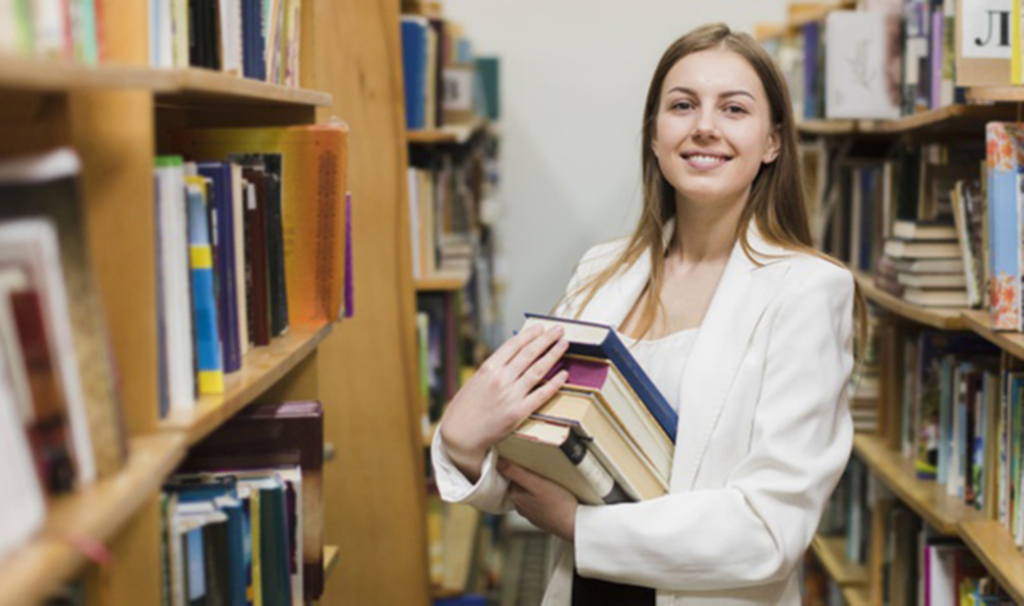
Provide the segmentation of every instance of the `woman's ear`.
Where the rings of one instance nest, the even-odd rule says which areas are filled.
[[[762,162],[765,164],[769,164],[778,158],[780,143],[779,128],[773,128],[772,132],[769,135],[768,145],[762,158]]]

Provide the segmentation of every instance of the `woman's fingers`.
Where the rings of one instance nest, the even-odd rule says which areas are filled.
[[[562,357],[568,349],[569,345],[568,341],[563,339],[558,341],[552,346],[523,373],[518,380],[522,389],[522,393],[528,393],[546,377],[555,365]]]
[[[492,365],[495,371],[502,369],[519,353],[522,348],[543,334],[544,330],[542,326],[534,325],[520,332],[511,338],[505,341],[485,362],[485,366]]]
[[[516,380],[545,352],[563,335],[564,331],[560,326],[547,330],[542,334],[520,349],[518,353],[508,362],[507,368],[512,380]]]
[[[565,384],[568,378],[568,371],[562,370],[557,373],[554,377],[527,395],[522,402],[523,408],[519,413],[524,419],[543,405],[555,395]]]

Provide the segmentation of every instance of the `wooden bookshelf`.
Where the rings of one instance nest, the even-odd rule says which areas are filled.
[[[1024,554],[1019,550],[1008,531],[995,520],[982,520],[963,523],[960,528],[960,536],[996,579],[1002,588],[1009,592],[1015,603],[1024,603]]]
[[[1016,86],[988,86],[986,87],[971,87],[966,90],[966,98],[968,102],[982,103],[1007,102],[1018,103],[1024,101],[1024,87]]]
[[[927,308],[914,305],[875,286],[870,275],[860,272],[855,272],[857,283],[865,297],[891,312],[907,319],[936,328],[946,330],[966,330],[969,326],[963,316],[965,310],[959,309]]]
[[[191,105],[209,103],[258,104],[275,104],[310,106],[330,105],[332,101],[328,93],[268,83],[220,72],[197,68],[167,69],[115,64],[103,64],[91,66],[68,62],[50,61],[14,56],[1,56],[0,61],[0,89],[60,93],[83,89],[120,89],[143,90],[153,92],[159,103],[187,104]]]
[[[440,273],[415,280],[415,288],[417,292],[454,292],[461,291],[469,281],[471,274],[468,270],[467,272],[462,272]]]
[[[438,129],[410,130],[407,134],[407,139],[410,144],[463,144],[467,142],[478,132],[486,126],[486,121],[481,118],[476,118],[471,122],[464,124],[456,124],[446,125]]]
[[[992,329],[991,316],[989,312],[981,310],[972,310],[963,312],[963,317],[971,330],[1015,357],[1024,359],[1024,334],[1017,332],[996,331]]]
[[[434,598],[452,597],[464,594],[466,591],[478,541],[477,539],[480,526],[480,512],[471,506],[460,504],[446,504],[443,526],[442,543],[443,575],[441,584],[433,589]]]
[[[131,439],[130,456],[124,468],[117,474],[71,494],[58,498],[50,505],[44,527],[36,538],[7,556],[0,566],[0,604],[32,604],[40,602],[63,584],[82,572],[89,560],[75,542],[96,542],[107,545],[159,490],[165,478],[183,459],[187,444],[184,434],[162,433]]]
[[[983,519],[982,513],[965,504],[958,498],[947,495],[945,486],[940,485],[934,481],[917,479],[913,462],[888,448],[880,437],[866,434],[856,434],[854,438],[854,452],[900,499],[942,534],[957,535],[961,524],[968,522],[979,521]]]
[[[821,563],[830,577],[841,586],[866,584],[868,579],[867,569],[864,565],[856,564],[849,561],[846,556],[846,548],[847,542],[845,536],[828,536],[816,535],[811,544],[811,549]]]
[[[325,545],[323,553],[323,566],[325,579],[329,579],[334,570],[335,569],[339,559],[339,547],[334,545]]]
[[[843,135],[855,133],[857,128],[857,120],[812,119],[810,120],[799,120],[797,124],[798,131],[802,134],[810,135],[827,136]]]
[[[205,396],[199,399],[193,410],[173,410],[161,424],[163,430],[182,431],[187,435],[190,444],[196,443],[232,417],[237,412],[255,400],[313,352],[332,330],[332,324],[319,327],[291,327],[284,336],[273,339],[269,346],[252,348],[243,358],[241,370],[225,375],[225,393],[220,396]]]

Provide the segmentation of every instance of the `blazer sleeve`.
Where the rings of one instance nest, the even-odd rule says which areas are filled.
[[[770,331],[762,385],[754,416],[750,450],[738,464],[723,488],[670,494],[650,501],[601,507],[579,506],[575,529],[575,559],[581,575],[676,591],[714,591],[760,585],[786,579],[792,572],[813,538],[826,501],[838,481],[851,452],[853,431],[845,390],[852,367],[853,282],[850,273],[830,265],[827,270],[787,272],[793,281],[778,298],[773,316],[768,316]]]
[[[468,504],[488,513],[503,513],[511,510],[513,506],[508,496],[508,481],[496,469],[498,456],[493,448],[487,454],[482,465],[481,475],[475,484],[471,483],[452,461],[443,444],[439,429],[434,436],[431,447],[431,456],[436,483],[441,498],[447,502]],[[603,246],[598,246],[590,249],[576,265],[562,300],[556,309],[555,315],[566,315],[574,311],[570,296],[593,269],[592,260],[601,253]]]

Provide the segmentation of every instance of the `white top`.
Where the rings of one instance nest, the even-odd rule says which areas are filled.
[[[619,332],[618,335],[642,368],[671,406],[678,412],[680,403],[679,396],[683,373],[697,336],[699,327],[676,332],[658,339],[648,340],[635,340]]]

